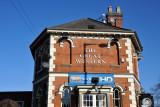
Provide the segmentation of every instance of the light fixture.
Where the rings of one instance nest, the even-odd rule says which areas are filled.
[[[97,85],[99,81],[99,78],[97,77],[92,77],[91,82],[91,83],[95,84],[95,90],[98,91],[98,86]]]

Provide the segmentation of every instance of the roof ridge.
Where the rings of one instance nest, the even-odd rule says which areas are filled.
[[[73,23],[84,20],[85,19],[89,19],[87,18],[84,18],[80,19],[73,21],[67,23],[54,26],[53,27],[57,27],[69,24],[69,23]],[[47,28],[51,28],[52,27],[47,27]]]
[[[109,24],[98,21],[91,18],[87,18],[93,21],[97,22],[106,26],[106,25],[111,27],[120,29],[124,30],[128,30],[132,31],[129,29],[123,28],[110,25]]]

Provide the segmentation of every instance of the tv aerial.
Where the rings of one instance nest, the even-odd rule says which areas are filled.
[[[97,19],[95,20],[98,20],[103,19],[101,20],[105,19],[105,14],[103,14]]]

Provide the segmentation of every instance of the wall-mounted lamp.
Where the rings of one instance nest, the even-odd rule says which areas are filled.
[[[95,84],[95,90],[98,91],[98,86],[97,85],[99,81],[99,78],[97,77],[92,77],[91,82],[91,83]]]
[[[121,63],[124,63],[124,58],[121,58]]]

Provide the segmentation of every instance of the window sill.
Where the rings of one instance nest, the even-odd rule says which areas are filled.
[[[72,66],[72,64],[61,64],[61,66]]]
[[[110,67],[120,67],[120,65],[110,65]]]

